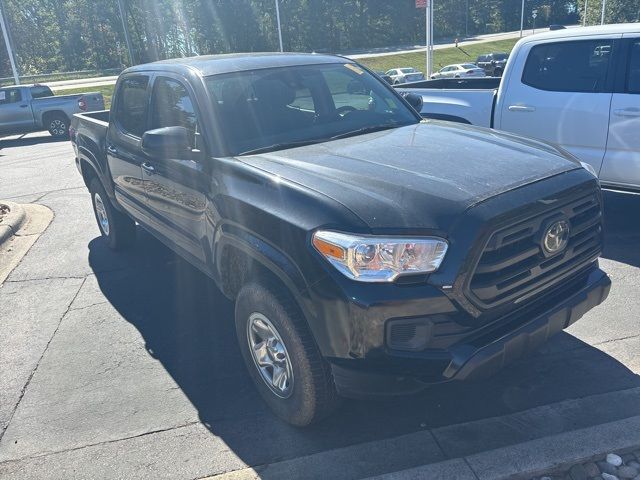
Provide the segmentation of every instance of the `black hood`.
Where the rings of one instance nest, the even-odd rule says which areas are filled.
[[[444,122],[430,121],[416,125],[265,154],[239,157],[243,162],[321,193],[342,204],[356,214],[374,231],[389,229],[432,229],[448,231],[454,221],[464,210],[485,199],[542,179],[580,167],[574,161],[561,155],[558,150],[544,143],[486,129]]]

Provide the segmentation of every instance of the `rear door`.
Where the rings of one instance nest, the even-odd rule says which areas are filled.
[[[601,181],[605,184],[634,187],[640,187],[640,35],[625,34],[624,56],[621,60],[624,67],[619,70],[620,82],[617,81],[611,104],[608,142],[605,157],[600,174]]]
[[[548,41],[530,46],[525,45],[511,69],[511,76],[504,82],[506,89],[502,94],[500,115],[496,120],[496,128],[557,143],[599,171],[601,167],[606,146],[609,120],[609,110],[613,88],[613,58],[617,51],[621,34],[585,40]],[[521,78],[513,77],[517,72],[523,72]]]
[[[141,138],[146,129],[149,95],[150,75],[137,73],[126,75],[119,80],[106,141],[106,152],[109,168],[113,178],[116,197],[119,203],[137,219],[145,220],[147,216],[146,212],[145,191],[143,183],[141,165],[145,160],[141,150]]]
[[[180,77],[164,74],[154,78],[152,92],[149,129],[177,126],[185,127],[189,131],[192,141],[193,151],[184,158],[175,158],[169,155],[154,158],[146,157],[142,166],[144,183],[147,193],[148,208],[151,216],[150,226],[172,243],[178,246],[201,264],[206,264],[204,245],[206,233],[205,213],[207,184],[206,161],[205,149],[199,131],[198,115],[195,107],[194,96],[187,85]]]
[[[27,95],[26,89],[18,87],[16,88],[8,88],[0,89],[0,131],[5,132],[29,130],[34,127],[34,119]]]

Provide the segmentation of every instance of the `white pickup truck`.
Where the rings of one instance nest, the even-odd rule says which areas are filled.
[[[456,88],[442,88],[442,83],[423,82],[420,88],[407,88],[403,90],[421,94],[423,98],[422,115],[427,118],[434,118],[478,125],[529,136],[558,144],[582,161],[591,165],[598,175],[603,186],[640,191],[640,23],[559,30],[527,37],[518,42],[509,58],[502,80],[497,88],[476,88],[471,80],[464,82],[451,81]]]

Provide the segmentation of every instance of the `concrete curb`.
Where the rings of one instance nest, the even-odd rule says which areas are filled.
[[[504,480],[529,479],[545,473],[571,467],[575,464],[590,461],[612,452],[623,453],[637,449],[640,445],[640,415],[622,420],[559,434],[469,456],[369,478],[368,480],[414,480],[426,478],[434,479],[439,478],[474,478],[480,480]],[[441,471],[449,472],[443,477],[434,474]]]
[[[12,236],[20,229],[26,218],[25,210],[22,205],[6,201],[0,201],[0,205],[4,205],[8,207],[10,211],[2,218],[2,222],[0,222],[0,245]]]
[[[352,445],[268,464],[244,468],[203,478],[210,480],[265,480],[285,478],[334,479],[417,480],[483,480],[528,479],[546,472],[555,471],[598,458],[609,452],[623,453],[640,449],[640,387],[564,401],[502,416],[483,419],[462,424],[418,431],[397,437]],[[389,456],[389,452],[402,452],[395,455]],[[491,441],[494,436],[500,441]]]

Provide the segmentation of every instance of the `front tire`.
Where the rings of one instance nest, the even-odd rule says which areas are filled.
[[[48,115],[46,122],[47,128],[51,136],[55,138],[66,138],[69,134],[69,120],[64,114],[58,113],[56,114]]]
[[[334,411],[339,402],[329,365],[322,357],[309,331],[302,313],[286,289],[266,281],[262,283],[253,282],[244,286],[237,297],[235,311],[236,332],[244,360],[251,377],[262,398],[279,418],[295,426],[306,426],[325,417]]]
[[[98,178],[93,178],[89,186],[95,217],[102,235],[106,240],[109,247],[113,250],[121,250],[130,247],[135,241],[136,235],[135,222],[124,214],[116,210],[112,205],[101,183]]]

